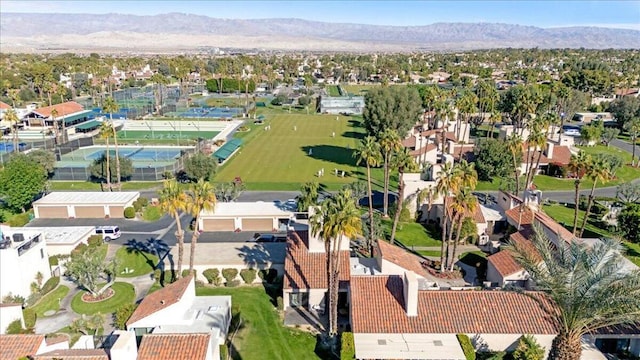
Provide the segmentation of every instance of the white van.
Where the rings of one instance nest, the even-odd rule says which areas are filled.
[[[98,235],[102,236],[103,240],[103,241],[108,242],[112,240],[117,239],[122,235],[118,226],[96,226],[95,234]]]

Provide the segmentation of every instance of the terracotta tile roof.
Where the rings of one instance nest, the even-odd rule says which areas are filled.
[[[410,155],[413,156],[418,156],[429,152],[437,149],[437,147],[435,144],[431,143],[430,143],[425,146],[419,149],[414,150],[410,151]]]
[[[566,242],[572,242],[575,237],[572,232],[568,230],[563,226],[558,223],[542,211],[535,212],[535,220],[540,224],[548,229],[552,232],[556,234],[558,237]]]
[[[127,322],[127,325],[132,324],[152,314],[178,302],[182,297],[193,278],[193,276],[189,275],[169,285],[146,296],[136,309]]]
[[[211,335],[203,333],[192,333],[188,334],[151,334],[143,336],[139,348],[137,360],[164,360],[168,359],[175,360],[202,360],[206,359]]]
[[[466,158],[465,159],[469,157],[469,154],[473,154],[474,149],[475,145],[471,144],[469,145],[459,145],[455,147],[452,154],[455,160],[460,160],[461,156],[460,157],[461,149],[462,147],[462,158]]]
[[[502,190],[500,190],[500,193],[507,196],[513,200],[514,200],[519,203],[521,203],[524,201],[519,197],[509,192]]]
[[[520,225],[528,225],[533,223],[533,219],[534,215],[532,210],[527,206],[521,206],[519,205],[515,207],[504,212],[507,218],[512,220],[514,224],[520,223]]]
[[[493,265],[500,275],[506,277],[521,271],[523,270],[523,267],[518,264],[508,249],[506,250],[502,250],[488,257],[487,261]]]
[[[291,231],[288,236],[287,252],[285,260],[285,264],[284,289],[326,289],[328,283],[326,271],[326,257],[325,253],[310,253],[307,246],[308,238],[308,231]],[[349,251],[340,251],[340,275],[339,273],[340,288],[346,288],[350,277],[349,256]]]
[[[7,110],[12,108],[9,104],[3,103],[5,102],[0,101],[0,110]]]
[[[440,129],[430,129],[432,130],[427,130],[422,132],[421,135],[424,137],[430,137],[440,132]]]
[[[553,153],[552,152],[551,162],[554,163],[558,163],[564,165],[565,165],[569,164],[571,156],[572,155],[570,150],[569,147],[565,146],[554,146]]]
[[[48,337],[45,339],[47,346],[49,346],[55,344],[62,343],[66,341],[69,341],[70,339],[69,335],[63,334],[59,334],[59,335]]]
[[[445,140],[451,140],[455,142],[457,142],[458,141],[455,135],[455,132],[451,131],[453,132],[446,132],[445,135]]]
[[[18,303],[0,303],[0,308],[7,307],[22,307],[22,304]]]
[[[534,162],[536,162],[541,152],[537,150],[533,151],[533,150],[529,153],[527,153],[527,149],[525,148],[524,147],[522,158],[522,163],[528,163],[528,162],[531,158],[532,155],[533,157]],[[550,162],[548,158],[542,153],[540,160],[539,165],[546,165]]]
[[[416,146],[416,138],[413,136],[409,136],[409,137],[402,140],[402,144],[404,147],[415,148]]]
[[[35,356],[33,360],[109,360],[109,357],[105,351],[101,349],[65,349],[63,350],[56,350],[48,352]]]
[[[79,112],[84,110],[83,106],[78,103],[73,101],[63,103],[54,105],[35,109],[34,112],[39,114],[46,118],[50,117],[53,109],[56,109],[58,113],[57,117],[60,117]]]
[[[44,335],[32,335],[22,334],[20,335],[0,335],[0,359],[10,359],[12,360],[22,358],[20,357],[34,356],[44,341]]]
[[[422,267],[421,262],[424,260],[418,256],[411,253],[397,246],[382,240],[377,241],[378,246],[374,249],[377,253],[374,255],[379,256],[388,261],[405,269],[415,272],[416,274],[425,278],[429,277],[428,272]]]
[[[480,203],[478,202],[473,214],[467,209],[466,209],[465,213],[465,217],[471,217],[475,223],[486,223],[486,219],[485,219],[481,209]],[[448,212],[449,219],[451,219],[453,215],[453,211],[452,207],[448,207],[447,210],[447,214]],[[452,203],[454,199],[453,197],[449,197],[448,199],[448,203],[451,204]]]
[[[353,333],[428,333],[451,334],[461,333],[476,334],[557,334],[557,327],[549,315],[554,309],[551,302],[540,293],[523,294],[507,291],[418,291],[418,315],[410,317],[406,315],[403,291],[403,282],[401,276],[360,276],[351,278],[352,327]]]
[[[628,89],[620,89],[616,90],[615,94],[621,96],[633,95],[637,94],[640,90],[640,89],[637,89],[632,88]]]

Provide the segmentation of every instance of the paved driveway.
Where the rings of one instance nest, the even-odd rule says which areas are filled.
[[[26,226],[37,227],[51,227],[74,226],[87,226],[110,225],[115,225],[119,226],[122,232],[147,233],[154,232],[172,225],[173,219],[169,216],[163,216],[161,219],[155,222],[150,222],[126,219],[34,219]]]

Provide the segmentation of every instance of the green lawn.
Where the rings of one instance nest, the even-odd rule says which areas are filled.
[[[430,229],[427,229],[419,223],[399,223],[396,233],[395,240],[408,247],[414,246],[435,247],[440,246],[441,242],[438,238],[438,234],[434,231]],[[385,228],[385,233],[390,235],[393,222],[390,220],[383,220],[383,225]]]
[[[126,247],[122,247],[116,251],[117,271],[117,277],[135,277],[151,273],[155,268],[159,261],[157,256],[144,252],[129,252]]]
[[[58,287],[40,299],[32,308],[36,313],[38,318],[43,318],[46,311],[52,310],[56,311],[59,310],[59,301],[67,295],[70,289],[66,286],[60,284]]]
[[[85,293],[84,291],[80,292],[74,296],[71,303],[71,307],[76,313],[93,315],[97,313],[108,314],[115,312],[120,305],[127,303],[132,303],[135,299],[135,292],[134,288],[131,284],[122,282],[115,282],[112,286],[116,293],[110,298],[103,301],[92,303],[87,303],[83,301],[81,297]]]
[[[362,96],[366,94],[369,90],[381,86],[379,85],[341,85],[341,87],[349,93],[358,96]]]
[[[50,190],[53,191],[100,191],[101,189],[99,183],[84,181],[50,181]],[[129,182],[122,182],[122,190],[146,190],[161,187],[163,182],[155,181],[131,181]]]
[[[242,148],[224,165],[219,170],[213,181],[218,182],[228,182],[239,176],[250,190],[299,190],[302,183],[310,181],[317,181],[330,190],[335,190],[348,183],[358,180],[366,180],[366,168],[356,166],[353,152],[364,133],[359,119],[340,116],[338,122],[334,115],[309,115],[275,112],[268,115],[265,125],[258,127],[249,125],[250,131],[244,135]],[[373,169],[374,186],[380,186],[383,172],[382,168]],[[345,177],[335,176],[334,169],[345,171]],[[324,168],[324,176],[318,178],[317,173]],[[271,130],[265,131],[264,126],[271,126]]]
[[[243,327],[237,334],[232,342],[232,347],[236,349],[238,354],[232,358],[245,360],[264,359],[290,359],[294,360],[301,359],[320,359],[315,353],[316,339],[312,334],[292,328],[285,327],[282,320],[263,287],[259,286],[228,288],[195,288],[198,296],[225,295],[231,295],[234,307],[239,306]]]
[[[159,220],[163,215],[159,207],[157,206],[147,205],[149,206],[146,206],[143,212],[142,216],[145,221],[149,221],[151,222]]]
[[[635,244],[630,242],[626,242],[625,241],[624,246],[626,249],[626,257],[636,264],[636,265],[640,267],[640,244]]]
[[[419,254],[426,257],[434,257],[438,258],[442,255],[441,251],[437,250],[418,250],[420,251],[415,251]]]
[[[336,85],[329,85],[325,88],[329,96],[334,97],[340,97],[341,95],[338,89],[338,86]]]

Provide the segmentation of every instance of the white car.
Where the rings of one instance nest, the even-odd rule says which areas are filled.
[[[564,131],[564,135],[571,136],[580,136],[580,130],[576,129],[568,129]]]
[[[96,226],[95,234],[98,235],[102,236],[104,242],[108,242],[117,239],[122,235],[118,226]]]

